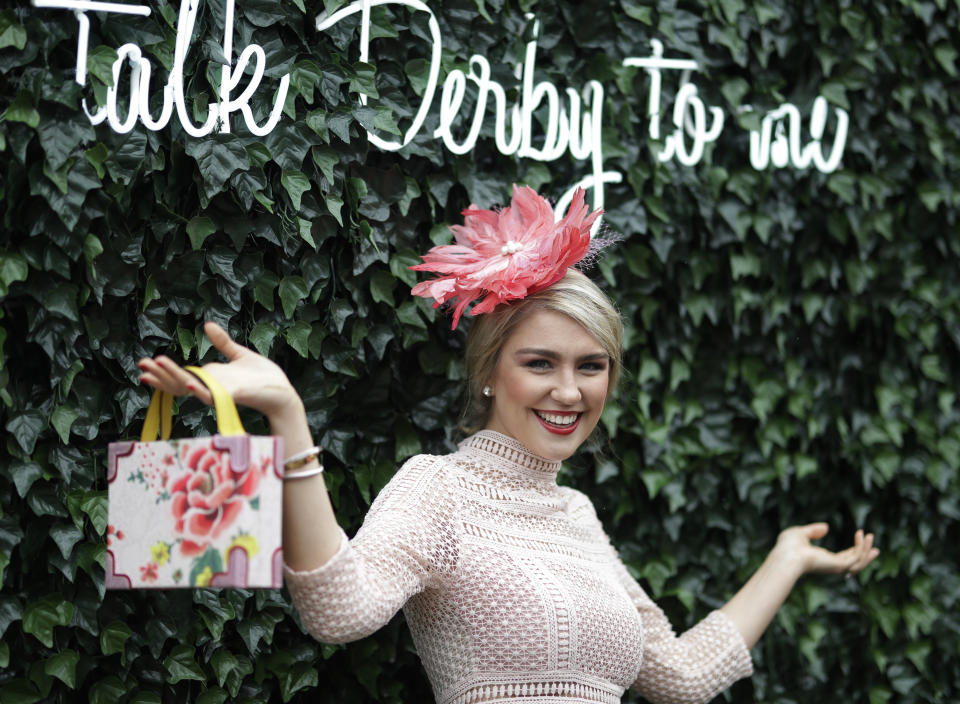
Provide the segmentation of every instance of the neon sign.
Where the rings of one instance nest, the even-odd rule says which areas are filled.
[[[493,113],[495,146],[502,154],[551,163],[566,154],[590,164],[590,173],[567,190],[555,207],[558,216],[564,212],[576,188],[593,189],[593,207],[603,207],[605,184],[622,182],[622,173],[604,170],[601,133],[604,87],[593,79],[579,91],[568,86],[563,92],[551,81],[534,81],[539,23],[534,19],[533,37],[526,45],[523,61],[514,67],[520,89],[517,103],[507,105],[507,88],[491,78],[490,62],[480,54],[469,57],[468,70],[452,69],[439,85],[443,41],[436,16],[422,0],[357,0],[331,14],[318,17],[316,27],[321,32],[354,14],[360,13],[360,61],[368,62],[372,6],[393,5],[428,14],[431,56],[427,81],[414,118],[399,142],[367,131],[370,143],[381,150],[396,151],[410,143],[420,132],[440,88],[439,125],[432,134],[454,155],[473,151],[488,113]],[[118,49],[105,105],[91,112],[84,101],[82,107],[93,125],[106,121],[115,132],[130,132],[138,120],[152,131],[167,126],[175,109],[180,123],[189,135],[200,138],[214,131],[231,132],[231,114],[239,112],[249,132],[260,137],[267,134],[278,124],[289,87],[290,74],[282,76],[269,117],[259,125],[248,104],[264,76],[266,57],[261,45],[249,44],[233,59],[234,0],[227,0],[222,52],[228,63],[222,67],[218,102],[210,103],[204,124],[193,124],[185,102],[183,71],[192,38],[199,0],[182,0],[178,17],[173,68],[163,89],[161,113],[155,117],[149,109],[152,65],[137,45],[129,42]],[[663,44],[654,38],[650,57],[625,57],[622,65],[644,69],[651,76],[647,110],[649,138],[662,144],[653,151],[660,163],[674,159],[686,167],[701,162],[706,146],[721,136],[725,123],[723,110],[705,104],[689,76],[700,68],[694,60],[665,58]],[[828,174],[839,167],[845,148],[849,123],[848,113],[837,107],[833,143],[825,153],[823,144],[829,111],[826,99],[819,95],[814,101],[808,125],[809,140],[803,144],[803,120],[798,107],[787,102],[763,115],[760,128],[750,132],[750,163],[755,169],[778,168],[815,169]],[[75,10],[79,25],[75,81],[85,86],[89,23],[86,11],[149,16],[150,7],[89,0],[32,0],[36,7]],[[661,137],[661,100],[663,71],[682,71],[671,116],[672,130]],[[476,89],[472,113],[465,118],[466,134],[459,140],[455,133],[470,82]],[[125,116],[121,114],[118,98],[120,79],[125,66],[130,66],[130,93]],[[533,113],[544,106],[546,115],[540,147],[534,145]],[[252,60],[253,75],[238,97],[231,97]],[[361,92],[360,103],[366,105],[369,97]]]
[[[259,137],[267,134],[278,124],[291,77],[285,75],[281,80],[271,114],[263,125],[257,125],[248,102],[261,83],[265,68],[266,58],[263,48],[256,44],[247,45],[234,62],[232,45],[235,0],[226,0],[225,28],[222,49],[227,62],[222,68],[219,101],[208,105],[207,120],[201,125],[193,124],[185,100],[183,70],[192,37],[199,0],[182,0],[178,17],[173,68],[163,89],[163,102],[159,116],[154,117],[149,109],[152,65],[135,43],[127,43],[117,49],[117,58],[112,66],[113,84],[107,91],[106,105],[91,113],[84,98],[81,106],[93,125],[106,121],[115,132],[124,133],[131,131],[138,119],[149,129],[155,131],[162,129],[170,122],[174,106],[183,129],[192,137],[203,137],[214,131],[231,132],[230,113],[239,110],[249,131]],[[86,64],[90,24],[86,12],[90,11],[145,16],[150,16],[150,7],[88,0],[32,0],[35,7],[74,10],[79,24],[75,81],[82,86],[86,84]],[[130,92],[126,117],[120,114],[118,97],[121,73],[127,64],[130,68]],[[236,89],[251,59],[255,61],[253,77],[238,98],[230,98],[231,92]]]

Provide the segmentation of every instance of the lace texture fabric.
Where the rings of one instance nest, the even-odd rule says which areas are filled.
[[[378,496],[352,542],[344,536],[339,552],[322,567],[304,573],[286,569],[287,583],[295,605],[310,633],[323,642],[346,642],[372,634],[402,608],[439,704],[470,704],[525,701],[538,704],[617,703],[630,686],[654,703],[707,702],[733,682],[752,673],[750,655],[740,634],[725,615],[718,610],[678,637],[661,611],[630,576],[606,536],[590,502],[582,493],[555,483],[560,464],[533,455],[513,439],[487,430],[465,439],[457,452],[446,456],[416,456],[407,462]]]

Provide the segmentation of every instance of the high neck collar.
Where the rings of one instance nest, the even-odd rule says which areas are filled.
[[[524,474],[540,479],[554,481],[561,466],[560,461],[546,459],[533,453],[512,437],[490,430],[482,430],[462,441],[459,446],[461,450],[468,449],[494,457],[517,468]]]

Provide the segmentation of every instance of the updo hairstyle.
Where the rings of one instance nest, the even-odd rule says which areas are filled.
[[[565,314],[578,323],[597,340],[609,357],[609,379],[608,394],[613,391],[619,378],[622,362],[623,323],[620,315],[608,297],[586,276],[577,270],[569,269],[561,279],[552,285],[521,300],[500,305],[491,312],[478,316],[472,320],[466,343],[465,358],[468,384],[463,426],[464,432],[473,433],[485,427],[491,406],[490,399],[483,396],[482,389],[493,377],[503,347],[515,329],[532,313],[539,310],[547,310]]]

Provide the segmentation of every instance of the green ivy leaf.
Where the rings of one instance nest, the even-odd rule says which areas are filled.
[[[342,211],[344,203],[340,197],[334,194],[327,194],[325,197],[325,203],[328,210],[342,227],[343,226]]]
[[[70,430],[74,422],[80,417],[80,413],[68,405],[60,405],[53,411],[50,421],[60,438],[64,444],[69,444],[69,440]]]
[[[379,98],[379,94],[375,82],[376,69],[374,65],[368,63],[356,62],[351,65],[352,73],[349,83],[348,91],[359,93],[372,98]]]
[[[309,295],[309,288],[304,279],[300,276],[287,276],[282,279],[279,284],[279,293],[285,317],[291,319],[298,304]]]
[[[290,72],[290,84],[294,88],[305,98],[308,104],[314,103],[314,88],[320,82],[323,77],[323,71],[313,60],[303,60],[294,64]]]
[[[48,595],[27,606],[23,615],[23,628],[24,632],[34,636],[48,648],[53,648],[53,635],[54,627],[68,625],[74,614],[74,606],[59,595]]]
[[[397,308],[397,319],[406,324],[421,328],[426,328],[426,324],[420,315],[416,304],[412,301],[406,301]]]
[[[257,302],[266,309],[270,311],[274,311],[274,293],[280,281],[279,277],[271,271],[264,271],[256,281],[254,288],[254,297]]]
[[[298,228],[301,239],[308,243],[312,248],[316,249],[317,245],[312,235],[312,223],[307,219],[298,217]]]
[[[116,675],[109,675],[92,686],[90,690],[90,704],[115,704],[123,699],[130,690]]]
[[[11,9],[0,11],[0,49],[12,47],[21,52],[26,45],[27,37],[27,32],[25,28],[17,22],[16,16]]]
[[[94,529],[98,535],[105,535],[107,526],[108,516],[108,503],[106,490],[98,492],[90,492],[87,496],[80,504],[80,508],[89,518]]]
[[[331,304],[329,308],[329,313],[331,318],[338,333],[342,333],[346,322],[355,312],[353,307],[349,301],[345,299],[336,299]]]
[[[257,323],[251,332],[249,338],[250,342],[261,355],[268,356],[274,339],[279,332],[275,325],[263,323]]]
[[[400,419],[394,427],[394,460],[399,463],[404,461],[409,458],[422,452],[422,447],[419,438],[413,425],[406,419]]]
[[[256,654],[259,649],[259,644],[262,639],[268,643],[272,642],[274,629],[277,623],[283,619],[282,615],[268,611],[262,611],[237,623],[237,631],[246,645],[251,654]]]
[[[68,181],[68,175],[75,161],[69,158],[58,169],[53,169],[47,160],[43,161],[42,173],[65,195],[69,192]]]
[[[23,608],[18,600],[11,596],[0,596],[0,638],[5,633],[10,624],[22,619],[23,612]]]
[[[396,279],[392,273],[384,270],[378,270],[371,276],[370,283],[370,287],[371,295],[374,301],[380,303],[386,303],[392,307],[395,305],[393,294]]]
[[[133,635],[133,631],[124,621],[114,620],[100,631],[100,646],[102,655],[110,655],[118,653],[123,653],[127,640]]]
[[[73,382],[77,375],[84,369],[84,363],[80,360],[74,360],[69,369],[64,374],[59,383],[60,392],[64,398],[69,395]]]
[[[185,152],[196,160],[199,174],[203,177],[204,192],[209,199],[223,190],[229,178],[238,171],[246,171],[250,166],[249,157],[241,140],[234,135],[221,133],[217,135],[209,135],[202,139],[190,139],[186,141]]]
[[[49,675],[58,679],[68,687],[72,689],[76,686],[76,668],[80,658],[79,654],[75,651],[71,649],[66,649],[47,659],[44,664],[44,672]]]
[[[691,371],[689,365],[685,360],[678,358],[674,358],[671,363],[671,373],[670,390],[675,391],[681,383],[688,381],[691,377]]]
[[[299,353],[302,357],[307,358],[310,350],[309,341],[312,331],[312,327],[307,323],[303,321],[297,321],[284,332],[284,337],[290,346]]]
[[[39,114],[34,105],[33,95],[29,91],[23,90],[19,90],[16,96],[7,108],[4,114],[6,121],[11,122],[22,122],[35,129],[39,123]]]
[[[317,166],[328,183],[332,185],[335,181],[334,168],[339,162],[340,157],[332,148],[324,146],[312,147],[311,154],[314,162]]]
[[[290,197],[295,211],[300,211],[303,194],[310,190],[310,183],[306,175],[299,171],[288,170],[284,170],[282,174],[281,181],[284,188]]]
[[[211,235],[217,232],[218,228],[211,218],[204,216],[195,216],[187,223],[186,230],[192,246],[193,251],[200,250],[205,240]]]
[[[317,669],[308,663],[296,663],[289,669],[279,674],[278,679],[280,685],[281,695],[283,702],[288,702],[296,692],[304,689],[317,686],[319,681]]]
[[[794,457],[796,473],[798,479],[802,479],[807,476],[815,473],[818,469],[818,465],[815,459],[809,456],[803,455],[798,455]]]
[[[105,172],[104,164],[109,156],[109,151],[103,143],[99,142],[94,146],[84,151],[84,156],[96,171],[98,178],[103,179]]]
[[[653,14],[654,8],[648,5],[641,4],[638,0],[621,0],[620,4],[627,16],[649,26],[653,26]]]
[[[15,282],[27,280],[29,270],[26,259],[22,255],[15,253],[10,253],[0,249],[0,296],[6,296],[9,290],[9,286]]]
[[[238,656],[221,648],[211,658],[210,663],[217,678],[218,684],[222,687],[226,687],[232,697],[236,697],[245,677],[253,673],[254,669],[249,659],[243,656]]]
[[[409,82],[414,93],[419,96],[423,96],[429,82],[430,70],[430,62],[422,58],[416,58],[406,62],[404,66],[404,74]]]
[[[109,87],[113,85],[113,79],[112,68],[117,59],[117,52],[114,48],[104,45],[99,45],[88,51],[87,62],[87,69],[90,75],[94,76],[105,86]]]
[[[48,420],[40,411],[30,410],[12,416],[5,427],[9,431],[20,446],[28,455],[33,453],[36,441],[40,434],[47,426]]]
[[[933,52],[935,58],[947,73],[950,77],[956,78],[958,74],[956,63],[958,55],[958,50],[951,44],[947,42],[941,42],[934,47]]]
[[[59,523],[51,528],[49,534],[51,538],[56,544],[60,551],[64,559],[69,559],[75,545],[83,539],[83,532],[71,523]]]
[[[163,664],[170,674],[169,684],[175,684],[183,680],[192,680],[206,682],[206,674],[196,661],[194,648],[190,645],[182,644],[174,647],[168,657],[164,659]]]
[[[6,684],[0,690],[0,700],[5,704],[34,704],[45,698],[30,681],[22,678],[17,678]]]
[[[196,699],[196,704],[223,704],[228,698],[227,692],[218,687],[212,687],[202,692]]]

